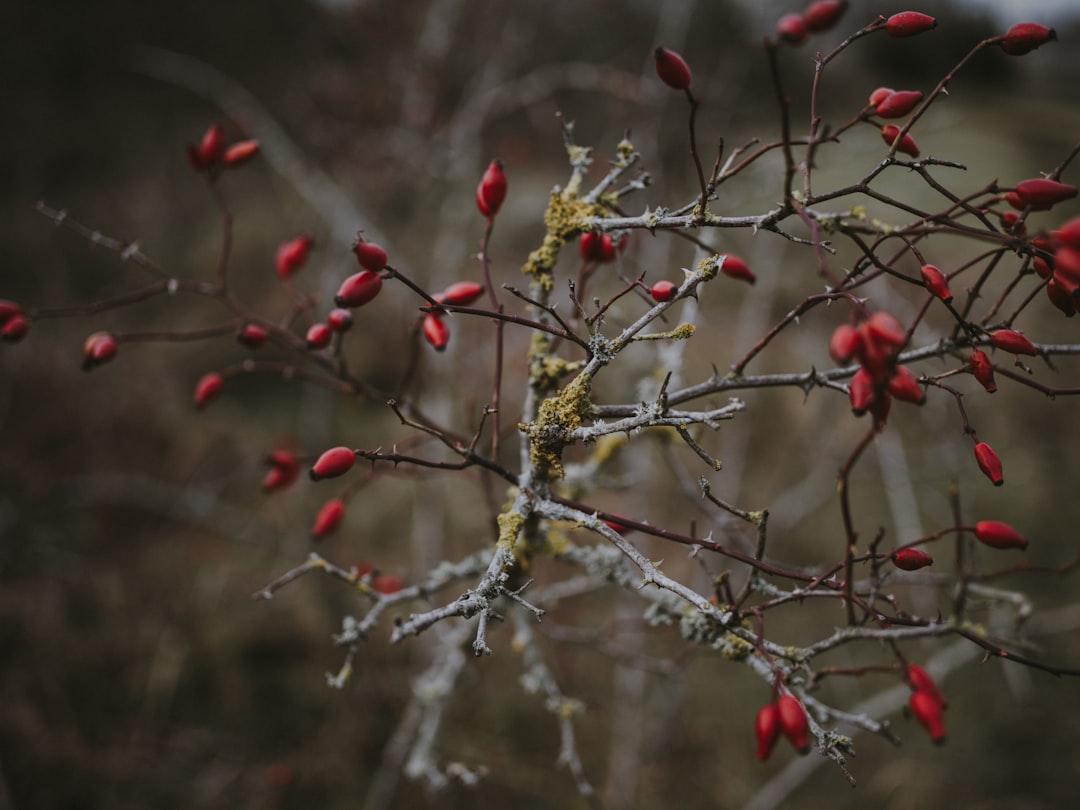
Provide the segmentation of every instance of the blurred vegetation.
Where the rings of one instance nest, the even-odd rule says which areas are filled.
[[[38,322],[23,345],[0,350],[0,808],[338,808],[362,806],[409,696],[409,681],[431,654],[429,638],[390,647],[382,633],[365,646],[352,684],[340,693],[324,686],[341,661],[329,638],[355,604],[341,584],[307,577],[263,603],[249,595],[307,554],[309,522],[328,490],[305,481],[274,497],[259,492],[263,454],[284,442],[314,453],[333,440],[372,447],[408,436],[379,406],[343,402],[278,380],[245,379],[204,414],[190,409],[190,388],[201,373],[243,356],[235,343],[124,345],[115,363],[86,376],[79,371],[81,340],[92,331],[217,323],[219,312],[170,300],[87,318]],[[685,145],[685,109],[652,80],[649,53],[659,41],[688,56],[704,103],[698,133],[705,144],[776,138],[778,117],[759,41],[794,3],[654,3],[619,0],[463,3],[456,0],[192,3],[29,3],[10,8],[2,36],[6,125],[0,132],[3,237],[1,296],[44,307],[102,299],[139,283],[137,272],[32,211],[38,198],[143,250],[180,277],[209,276],[217,256],[221,226],[200,179],[184,164],[183,147],[217,119],[237,138],[252,124],[189,88],[147,75],[158,48],[204,62],[252,93],[310,161],[335,181],[403,266],[432,288],[477,274],[473,185],[491,155],[505,159],[512,189],[493,244],[496,271],[508,281],[539,235],[547,192],[567,175],[556,111],[575,121],[578,142],[596,146],[599,167],[628,128],[656,182],[629,209],[687,200],[695,187]],[[626,595],[600,594],[558,608],[544,623],[587,627],[677,665],[677,674],[632,673],[587,644],[546,644],[564,692],[586,703],[578,740],[589,778],[627,807],[739,807],[785,763],[786,750],[765,767],[753,761],[752,717],[768,691],[749,671],[684,647],[671,629],[646,628]],[[905,747],[860,737],[853,792],[827,763],[798,792],[799,807],[1061,808],[1074,802],[1073,743],[1080,731],[1080,693],[1075,682],[1007,666],[967,664],[948,682],[950,742],[934,750],[912,722],[896,718]],[[918,414],[897,408],[891,430],[903,437],[925,530],[948,521],[947,488],[959,475],[967,512],[986,510],[1029,528],[1032,562],[1056,566],[1071,557],[1078,522],[1076,404],[1004,385],[990,406],[972,406],[980,429],[1007,460],[1007,486],[998,493],[976,485],[953,410],[933,402]],[[916,131],[927,152],[969,165],[951,187],[962,194],[997,177],[1005,184],[1054,168],[1080,134],[1078,30],[1059,29],[1061,42],[1020,60],[982,53]],[[773,556],[810,565],[838,550],[835,467],[860,430],[833,395],[792,392],[749,396],[750,411],[715,439],[727,498],[773,511]],[[581,807],[571,779],[556,767],[558,735],[540,700],[521,691],[509,629],[493,629],[494,657],[470,663],[439,743],[446,758],[489,769],[482,785],[428,797],[403,777],[388,807]],[[487,509],[468,480],[383,474],[350,507],[346,529],[320,549],[343,566],[364,559],[409,579],[443,556],[464,554],[490,538]],[[319,247],[306,281],[325,293],[351,266],[331,212],[314,205],[268,160],[231,175],[224,186],[237,218],[233,267],[244,294],[266,311],[283,311],[271,263],[278,242],[307,230]],[[763,234],[727,233],[709,240],[750,260],[762,283],[709,298],[683,377],[693,382],[740,353],[817,284],[806,250]],[[940,4],[934,40],[853,47],[824,83],[825,114],[843,120],[879,85],[927,89],[995,26]],[[688,507],[664,470],[663,449],[648,441],[619,460],[626,480],[664,482],[595,498],[597,504],[677,525],[710,519]],[[352,366],[391,388],[408,345],[408,296],[389,289],[385,308],[367,314]],[[462,324],[446,357],[423,359],[424,383],[450,387],[465,364],[487,367],[488,324]],[[820,158],[819,187],[858,178],[881,153],[878,133],[866,128]],[[671,278],[695,256],[687,243],[635,235],[624,270]],[[818,314],[762,368],[803,369],[826,362],[825,339],[842,314]],[[776,198],[776,163],[767,161],[730,188],[723,213],[762,210]],[[861,525],[899,533],[877,470],[867,462],[855,483]],[[782,56],[797,123],[805,120],[813,50],[840,41],[838,32]],[[627,712],[641,735],[633,786],[606,784],[613,741]],[[472,425],[485,388],[424,400],[432,414]],[[1075,580],[1014,578],[1040,608],[1063,604],[1075,593]],[[840,616],[807,603],[776,634],[800,643]],[[823,686],[825,697],[850,706],[893,682],[875,675]],[[1080,666],[1076,629],[1029,652],[1063,665]],[[1076,342],[1076,324],[1051,315],[1039,338]],[[843,21],[846,30],[898,5],[867,1]],[[641,397],[638,378],[598,391],[601,402]],[[677,550],[644,543],[651,556],[694,571]],[[565,574],[549,562],[535,572],[541,583]],[[1062,379],[1075,379],[1076,362],[1061,360]],[[507,395],[524,374],[511,366]],[[635,370],[648,382],[655,359]],[[716,529],[733,544],[741,530]],[[940,645],[909,648],[925,658]],[[697,577],[721,570],[711,559]]]

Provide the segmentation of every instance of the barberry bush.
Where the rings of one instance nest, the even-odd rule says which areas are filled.
[[[201,197],[198,259],[179,267],[152,244],[121,238],[54,200],[37,203],[38,225],[108,256],[108,288],[75,304],[12,295],[0,302],[3,353],[32,359],[58,319],[86,326],[84,342],[68,351],[99,408],[139,383],[125,367],[138,354],[185,377],[185,418],[218,435],[244,434],[228,487],[273,514],[281,539],[244,615],[288,616],[300,591],[330,599],[336,622],[307,619],[308,643],[325,638],[326,678],[314,663],[301,678],[325,683],[373,743],[368,802],[391,807],[399,774],[440,801],[528,791],[533,780],[591,806],[633,806],[651,761],[686,760],[690,771],[733,774],[732,762],[759,760],[757,807],[793,790],[815,762],[831,766],[830,792],[871,779],[855,750],[887,763],[901,742],[950,767],[954,734],[968,741],[986,732],[991,712],[955,697],[980,680],[1007,702],[1021,678],[1032,687],[1079,674],[1074,650],[1053,640],[1066,630],[1077,548],[1052,478],[1075,475],[1069,433],[1079,386],[1074,317],[1080,304],[1080,217],[1075,206],[1077,145],[1041,154],[1035,173],[987,163],[945,123],[968,74],[1057,47],[1054,29],[1027,21],[978,38],[913,9],[867,17],[841,0],[820,0],[778,17],[758,56],[773,120],[748,133],[734,108],[721,126],[694,51],[659,43],[641,54],[659,121],[599,144],[566,105],[543,133],[565,157],[561,174],[541,178],[510,150],[477,164],[469,192],[448,194],[444,217],[453,234],[425,253],[423,228],[392,236],[393,194],[370,195],[371,220],[339,209],[326,233],[303,211],[280,233],[256,227],[260,203],[249,177],[297,160],[284,134],[261,119],[209,124],[169,157],[186,172],[174,192]],[[262,540],[205,487],[166,493],[140,483],[129,496],[168,515],[200,514],[224,533]],[[892,47],[913,65],[947,32],[952,65],[929,79],[921,69],[877,79],[847,67],[863,50]],[[263,788],[296,789],[294,766],[280,758],[266,768]],[[753,785],[706,791],[717,802],[749,798]],[[671,734],[680,706],[694,706],[693,732]],[[180,403],[164,394],[150,401],[174,420]],[[158,73],[191,68],[146,54]],[[327,178],[309,178],[308,196],[325,199]],[[659,755],[650,734],[684,745]],[[540,775],[511,778],[524,761]],[[420,650],[391,660],[387,648]],[[118,442],[139,435],[113,426]],[[272,653],[264,669],[286,666]]]

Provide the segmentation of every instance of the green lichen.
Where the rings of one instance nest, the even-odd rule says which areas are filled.
[[[754,651],[754,646],[749,642],[731,633],[726,633],[722,640],[721,654],[729,660],[739,661],[749,657]]]
[[[544,218],[546,232],[541,246],[531,252],[522,269],[523,273],[534,278],[548,290],[552,288],[551,272],[556,264],[561,247],[584,231],[586,222],[591,218],[605,216],[605,210],[600,204],[590,204],[578,199],[574,187],[564,190],[556,189],[552,192]]]
[[[634,335],[633,341],[642,341],[672,339],[673,340],[685,340],[690,338],[695,334],[696,328],[693,324],[683,323],[668,332]]]
[[[518,425],[530,441],[530,460],[535,469],[549,480],[562,479],[565,473],[561,457],[563,449],[569,444],[568,433],[580,427],[584,420],[592,416],[594,408],[589,398],[591,375],[582,373],[556,394],[545,399],[539,406],[537,416],[532,423]]]
[[[497,518],[499,530],[497,545],[508,552],[514,553],[517,542],[525,523],[525,517],[518,512],[508,511],[500,514]]]

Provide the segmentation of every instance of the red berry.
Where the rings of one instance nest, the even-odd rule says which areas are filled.
[[[869,103],[875,107],[889,96],[895,92],[892,88],[884,87],[879,87],[873,91],[869,97]]]
[[[1024,55],[1050,41],[1057,39],[1056,31],[1036,23],[1025,22],[1016,24],[1009,29],[1000,44],[1003,51],[1010,55]]]
[[[926,397],[925,391],[919,384],[915,375],[904,366],[898,364],[888,385],[888,392],[899,400],[919,405],[924,404]]]
[[[306,332],[305,340],[308,348],[314,350],[318,350],[324,348],[330,344],[333,334],[329,326],[324,323],[319,322],[311,325]]]
[[[1014,189],[1016,193],[1024,203],[1034,206],[1043,206],[1048,207],[1060,202],[1076,197],[1078,192],[1076,187],[1046,178],[1035,178],[1019,182]]]
[[[603,520],[604,524],[610,529],[620,535],[625,535],[633,531],[633,528],[616,520]]]
[[[599,234],[591,232],[585,232],[579,240],[579,252],[583,259],[602,263],[611,263],[616,257],[616,251],[612,237],[608,234]]]
[[[268,338],[268,331],[263,327],[257,324],[249,323],[243,326],[237,335],[237,340],[243,345],[249,348],[255,349],[260,347],[265,344]]]
[[[721,272],[730,277],[737,280],[744,281],[752,285],[756,282],[756,277],[744,260],[734,255],[728,254],[724,258],[721,268]]]
[[[7,323],[7,321],[16,316],[23,314],[22,308],[15,302],[8,300],[0,299],[0,327]]]
[[[804,754],[809,751],[809,722],[802,704],[795,698],[789,694],[783,694],[777,702],[778,718],[781,731],[799,753]]]
[[[328,313],[326,323],[333,332],[343,333],[349,330],[352,326],[354,321],[353,316],[350,310],[342,308],[335,308]]]
[[[1050,278],[1046,285],[1046,292],[1048,297],[1052,304],[1062,312],[1067,317],[1073,317],[1076,313],[1076,307],[1077,299],[1067,291],[1065,287],[1054,278]]]
[[[653,299],[658,302],[667,302],[672,300],[675,296],[678,290],[678,286],[668,280],[661,280],[654,283],[650,289],[650,294]]]
[[[457,306],[466,306],[478,300],[484,293],[484,287],[480,283],[469,281],[459,281],[446,288],[441,295],[440,302]]]
[[[942,707],[934,695],[926,691],[919,690],[912,693],[909,700],[909,704],[913,714],[918,721],[926,730],[935,744],[940,744],[945,740],[946,736],[943,719]]]
[[[389,595],[397,592],[403,589],[404,585],[404,581],[398,576],[386,574],[378,574],[371,580],[371,587],[376,592],[385,595]]]
[[[269,458],[270,468],[263,480],[262,485],[263,491],[269,493],[286,487],[297,479],[300,469],[299,461],[294,454],[288,451],[277,450],[271,453]]]
[[[344,446],[338,446],[325,451],[317,460],[310,471],[310,476],[314,481],[341,476],[350,470],[354,464],[356,456],[353,450]]]
[[[252,139],[235,142],[225,150],[223,157],[223,163],[228,167],[235,168],[249,161],[259,153],[260,149],[259,141]]]
[[[358,239],[353,244],[352,249],[360,266],[375,273],[381,272],[386,266],[388,262],[388,255],[382,247],[375,243]]]
[[[197,382],[194,393],[194,403],[196,407],[201,408],[205,407],[219,395],[224,385],[224,378],[220,373],[214,372],[210,372],[205,375]]]
[[[936,19],[928,15],[912,11],[907,11],[892,15],[886,22],[886,32],[893,37],[904,37],[913,36],[935,28],[937,24]]]
[[[321,540],[336,530],[343,520],[345,512],[345,504],[343,500],[336,498],[326,502],[316,516],[311,532],[314,540]]]
[[[106,332],[97,332],[90,335],[86,340],[83,347],[83,361],[82,366],[83,370],[89,370],[112,360],[118,352],[118,343],[112,335]]]
[[[897,348],[903,347],[907,340],[906,333],[901,323],[892,315],[883,311],[874,313],[865,323],[866,335],[872,342],[881,343]]]
[[[835,25],[846,10],[847,6],[846,0],[814,0],[806,10],[803,16],[803,21],[808,32],[815,33],[826,31]]]
[[[30,322],[28,318],[21,314],[17,314],[8,319],[0,330],[0,338],[9,343],[16,343],[22,340],[29,331],[30,326]]]
[[[335,296],[335,302],[338,307],[351,308],[357,308],[373,300],[381,290],[382,282],[382,277],[378,273],[365,269],[345,279]]]
[[[208,129],[197,147],[189,145],[186,149],[187,159],[192,168],[198,171],[206,171],[223,158],[225,147],[224,134],[220,124],[213,124]]]
[[[848,363],[861,349],[863,338],[862,332],[849,324],[842,324],[834,330],[829,343],[829,355],[838,363]]]
[[[769,703],[762,707],[756,715],[755,730],[757,742],[757,758],[761,761],[767,760],[771,754],[781,734],[781,729],[779,719],[779,712],[775,704]]]
[[[949,303],[954,299],[949,289],[946,277],[940,269],[933,265],[925,264],[920,269],[921,276],[925,287],[934,295],[945,303]]]
[[[875,110],[878,116],[888,119],[898,118],[908,114],[919,104],[924,94],[920,91],[894,91],[878,103]]]
[[[1035,256],[1032,260],[1032,268],[1039,277],[1043,279],[1049,279],[1053,273],[1053,269],[1050,263],[1045,259],[1040,256]]]
[[[1008,329],[1001,329],[990,333],[990,342],[996,347],[1017,355],[1038,356],[1038,349],[1026,336],[1016,331]]]
[[[874,383],[869,373],[863,368],[859,368],[850,382],[848,390],[850,403],[853,413],[857,416],[861,416],[867,412],[873,402],[876,393]]]
[[[476,201],[481,214],[489,218],[496,216],[507,194],[507,181],[501,160],[496,159],[489,164],[478,185],[476,192]]]
[[[1054,233],[1055,240],[1062,245],[1075,249],[1080,249],[1080,217],[1075,217],[1060,226]],[[0,301],[0,306],[4,303]]]
[[[997,521],[978,521],[975,526],[975,534],[977,539],[984,544],[999,549],[1009,549],[1013,548],[1026,549],[1028,544],[1027,540],[1008,524]]]
[[[910,133],[905,133],[896,147],[896,150],[915,158],[919,157],[920,151]],[[900,128],[894,125],[887,125],[882,128],[881,132],[882,138],[891,149],[900,133]]]
[[[946,700],[929,674],[922,668],[919,665],[911,663],[907,669],[907,679],[913,691],[918,691],[925,692],[935,699],[942,709],[946,708]]]
[[[906,548],[895,551],[891,558],[894,565],[902,570],[913,571],[929,566],[933,564],[933,559],[931,555],[918,549],[912,548]]]
[[[430,313],[425,316],[423,323],[423,333],[425,338],[433,348],[439,351],[443,351],[446,347],[449,341],[450,335],[449,329],[444,322],[441,316],[434,313]]]
[[[992,393],[996,392],[997,388],[994,378],[994,372],[993,367],[987,355],[982,350],[975,350],[970,357],[969,361],[971,368],[971,373],[987,392]]]
[[[1066,245],[1057,248],[1054,253],[1053,262],[1054,271],[1055,275],[1063,275],[1075,281],[1080,281],[1080,250]]]
[[[802,44],[807,38],[809,33],[802,15],[794,13],[784,15],[777,21],[776,33],[779,40],[792,45]]]
[[[1003,469],[1000,459],[994,450],[987,444],[983,442],[977,442],[974,448],[975,455],[978,465],[982,471],[996,487],[1003,485]]]
[[[692,78],[691,70],[682,56],[675,52],[662,47],[657,47],[654,52],[654,60],[656,73],[661,80],[674,90],[685,90],[689,88]]]
[[[289,278],[303,266],[314,243],[312,237],[306,235],[302,235],[279,245],[276,254],[276,271],[280,278],[285,279]]]

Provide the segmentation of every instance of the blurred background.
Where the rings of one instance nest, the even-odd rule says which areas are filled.
[[[224,319],[210,302],[176,298],[80,318],[38,320],[22,345],[0,345],[0,808],[584,807],[558,759],[557,727],[538,696],[522,691],[509,628],[492,629],[493,657],[467,663],[436,746],[439,758],[488,769],[481,785],[430,795],[401,776],[402,753],[390,744],[435,641],[429,637],[390,647],[388,623],[363,647],[348,688],[329,690],[322,675],[342,665],[330,636],[363,607],[342,583],[308,576],[263,602],[249,596],[307,555],[312,516],[336,489],[304,480],[278,495],[260,492],[264,455],[274,447],[385,446],[410,436],[380,404],[348,401],[277,378],[241,378],[205,413],[189,405],[195,379],[247,356],[231,338],[196,344],[124,344],[112,365],[82,374],[81,343],[90,332],[194,328]],[[491,157],[503,158],[511,186],[491,250],[496,278],[520,284],[517,268],[539,238],[548,191],[568,177],[558,113],[575,122],[576,141],[596,147],[594,180],[628,130],[654,182],[625,205],[631,214],[693,198],[683,100],[655,81],[650,54],[658,43],[684,53],[694,70],[702,152],[777,138],[779,116],[760,42],[795,2],[365,0],[151,4],[118,0],[79,4],[15,0],[0,34],[6,125],[0,131],[1,297],[44,308],[105,299],[146,283],[138,270],[33,211],[38,199],[140,249],[179,278],[211,278],[220,247],[221,222],[203,181],[184,162],[184,148],[218,120],[231,138],[259,137],[265,154],[222,183],[236,220],[232,270],[238,294],[275,318],[289,309],[272,270],[277,244],[306,231],[318,246],[300,281],[325,299],[355,266],[347,249],[357,230],[387,247],[393,263],[433,291],[461,278],[479,279],[474,185]],[[769,691],[750,671],[683,644],[673,628],[644,628],[634,596],[605,591],[560,605],[538,630],[559,686],[586,707],[576,724],[585,772],[610,807],[1067,807],[1075,801],[1074,745],[1080,730],[1078,681],[990,661],[946,641],[903,645],[907,656],[948,668],[950,742],[939,750],[897,709],[907,696],[892,674],[825,681],[821,699],[893,717],[904,747],[859,736],[852,791],[834,765],[780,750],[766,766],[753,761],[753,716]],[[878,85],[927,91],[978,41],[1024,19],[1057,25],[1060,42],[1018,59],[990,49],[967,66],[914,132],[925,153],[969,167],[940,175],[957,194],[1050,172],[1080,139],[1078,19],[1074,2],[935,1],[939,29],[915,41],[863,40],[827,71],[821,109],[832,124],[849,119]],[[961,377],[970,420],[1005,460],[1007,486],[994,491],[975,469],[953,402],[934,396],[921,411],[901,407],[852,482],[863,537],[885,528],[887,548],[951,524],[947,491],[958,480],[964,515],[1023,526],[1032,565],[1059,566],[1076,555],[1078,411],[1072,398],[1049,399],[1003,380],[993,400]],[[769,507],[771,557],[800,566],[835,559],[842,545],[834,473],[863,430],[834,391],[748,393],[748,414],[703,441],[726,465],[712,480],[717,495],[750,509]],[[760,278],[753,289],[721,280],[702,295],[698,336],[679,352],[644,350],[594,395],[612,404],[653,396],[666,369],[688,384],[728,367],[797,302],[822,288],[809,251],[769,234],[706,234],[711,246],[743,255]],[[318,549],[343,567],[363,561],[414,582],[438,559],[461,557],[490,541],[490,510],[473,476],[419,476],[403,471],[373,475],[350,505],[345,527]],[[685,530],[689,521],[742,548],[753,539],[686,498],[668,464],[672,456],[696,477],[695,457],[646,439],[621,453],[595,505]],[[490,389],[491,327],[458,319],[447,354],[419,353],[424,412],[468,433]],[[349,365],[386,390],[394,388],[413,345],[414,296],[391,284],[353,335]],[[1030,594],[1033,611],[1023,652],[1063,666],[1080,666],[1075,578],[1026,574],[993,583]],[[814,53],[898,4],[856,1],[837,29],[780,54],[796,132],[804,129]],[[749,372],[825,367],[827,336],[848,314],[815,310]],[[816,190],[857,181],[884,153],[875,129],[857,126],[841,146],[820,150]],[[675,280],[699,256],[691,244],[663,235],[632,237],[619,271]],[[779,197],[779,160],[768,159],[727,186],[716,212],[764,212]],[[773,619],[773,639],[805,644],[843,621],[836,608],[805,604]],[[1042,342],[1077,342],[1078,330],[1040,298],[1016,323]],[[640,541],[703,590],[724,564]],[[512,429],[527,336],[508,332],[507,423]],[[1077,364],[1066,357],[1035,370],[1048,385],[1076,385]],[[917,303],[884,284],[867,294],[905,320]],[[972,257],[973,247],[939,239],[933,259],[945,269]],[[894,171],[881,187],[929,206],[924,187]],[[842,649],[823,666],[889,661],[888,651]],[[586,629],[627,655],[559,638],[558,628]],[[911,609],[930,615],[948,592],[910,588]],[[972,618],[1012,630],[1013,609],[981,606]],[[1049,227],[1078,212],[1073,203],[1031,221]],[[630,297],[611,313],[613,324],[641,312]],[[546,562],[535,573],[545,583],[568,574]]]

